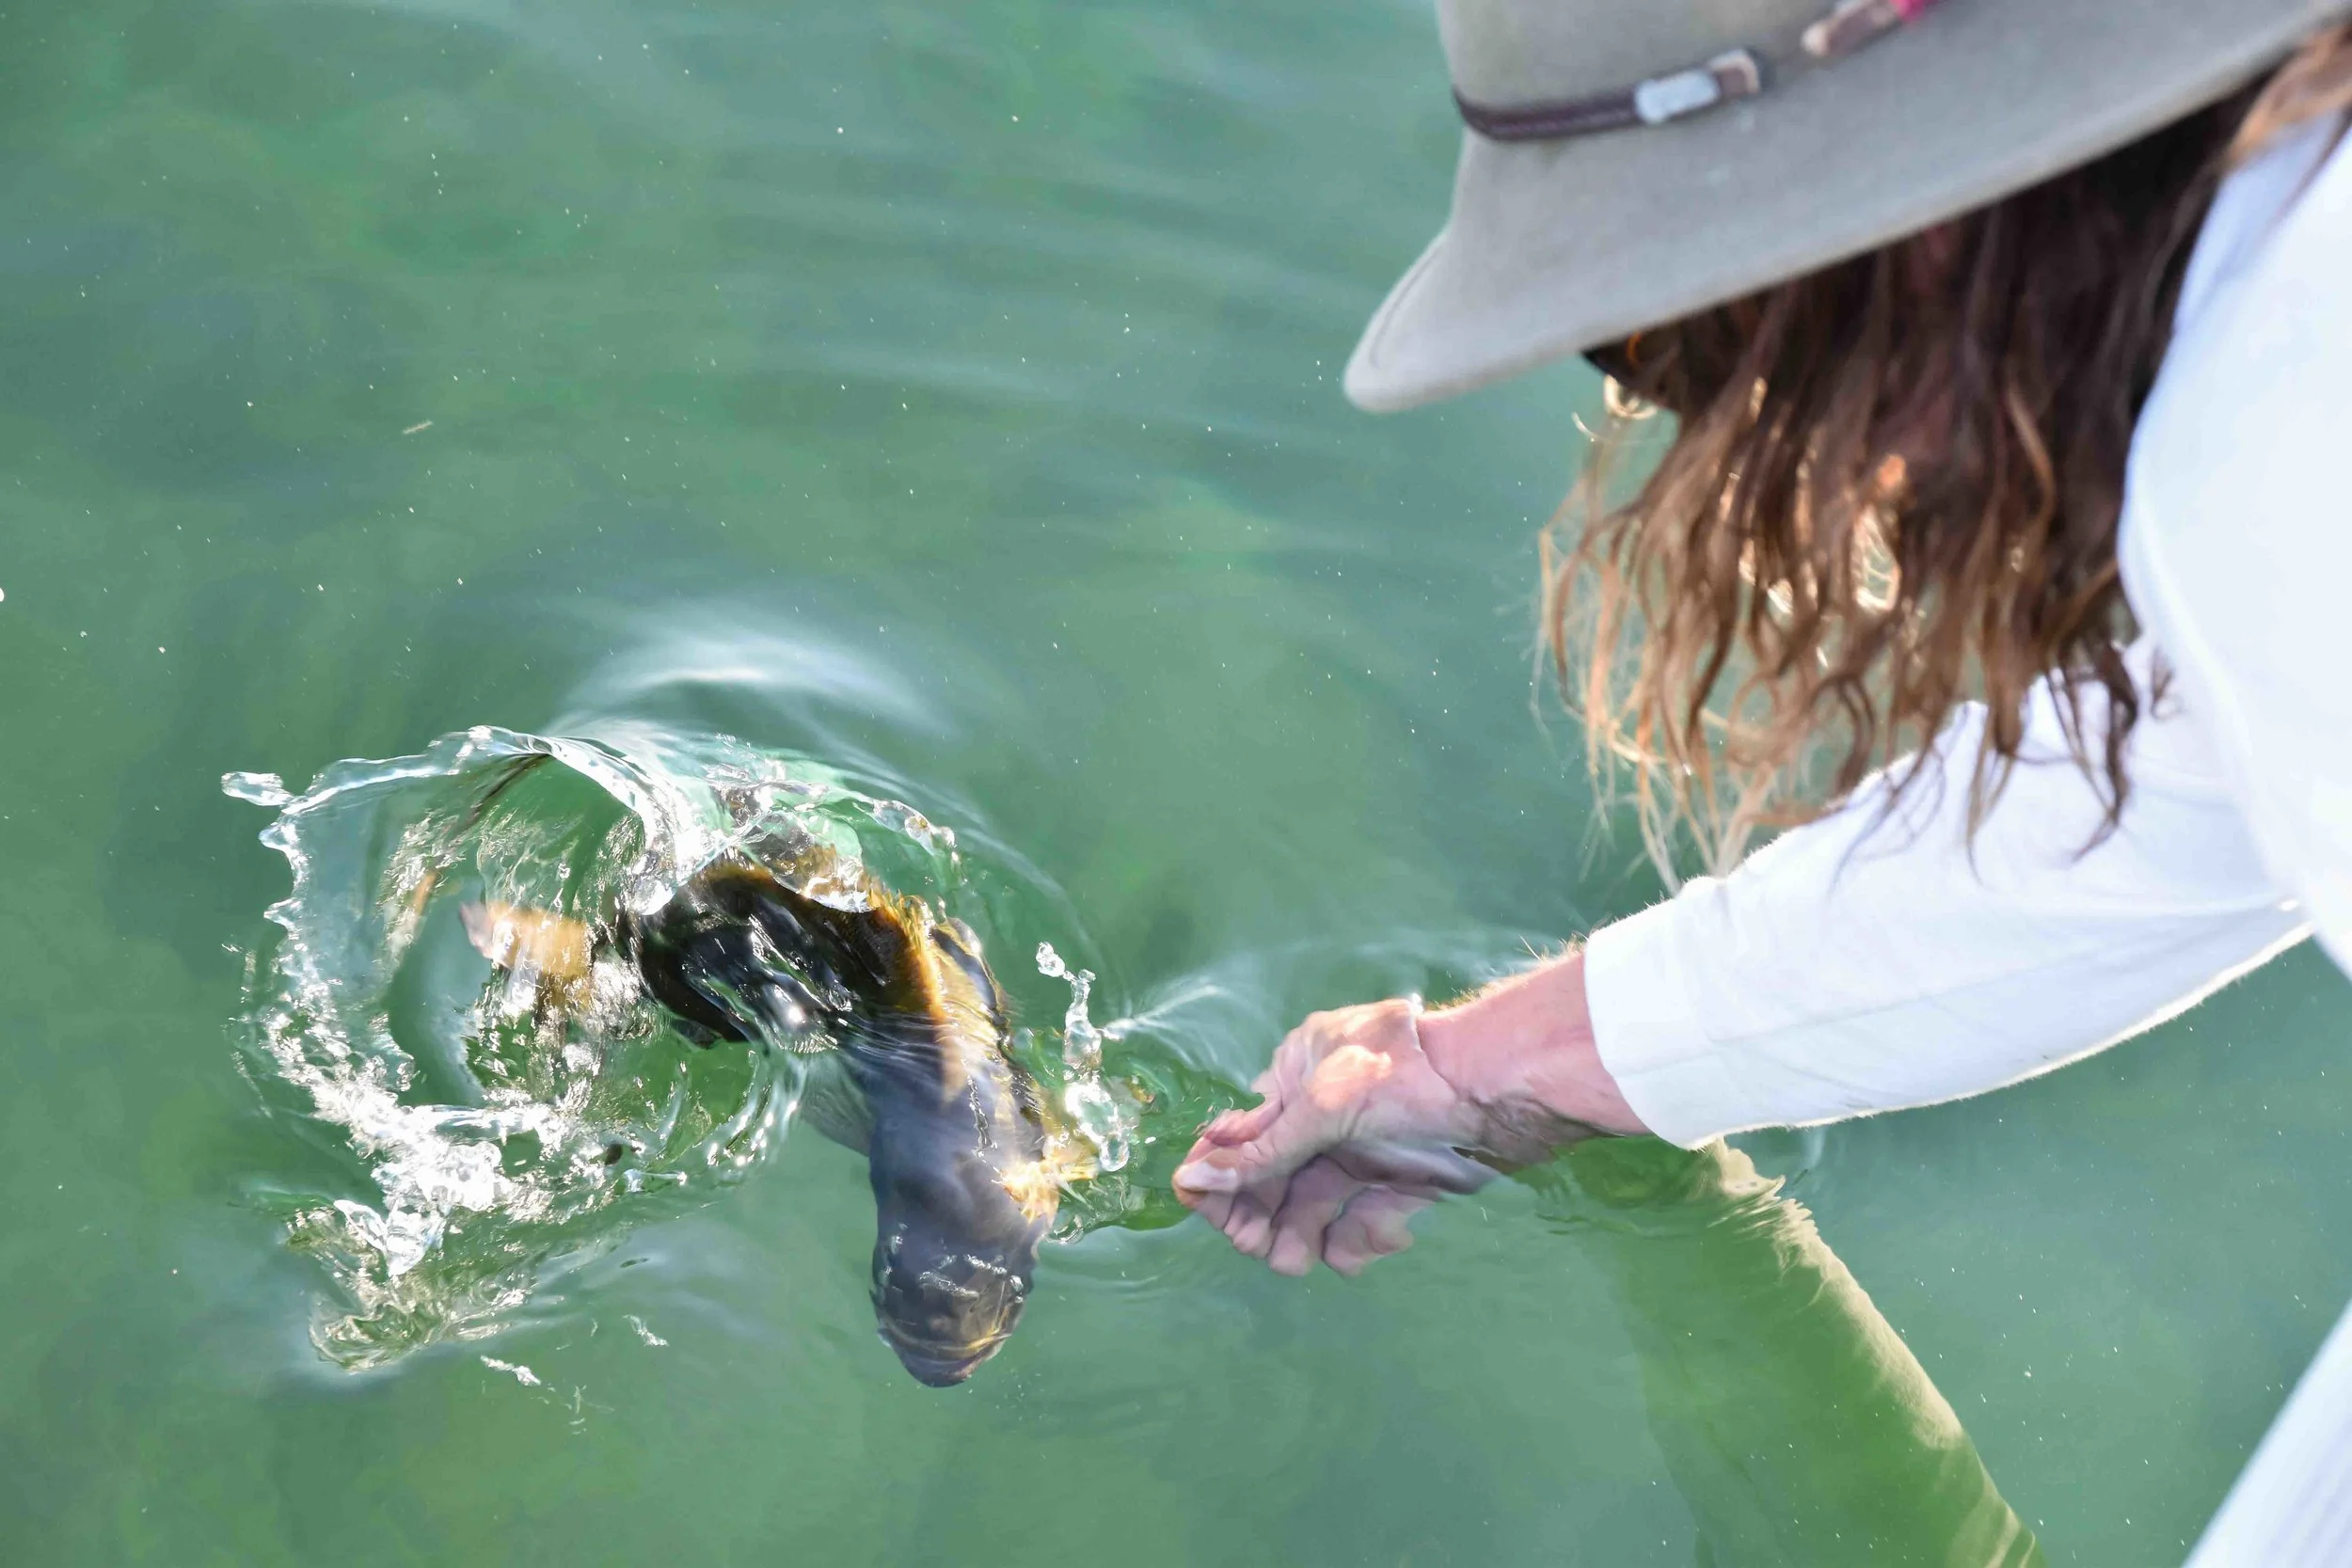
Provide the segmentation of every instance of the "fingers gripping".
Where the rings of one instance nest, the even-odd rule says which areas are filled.
[[[1271,1188],[1278,1194],[1282,1183],[1332,1140],[1328,1112],[1310,1102],[1285,1105],[1270,1100],[1264,1105],[1213,1123],[1174,1178],[1179,1193],[1238,1192],[1253,1188]]]
[[[1327,1228],[1324,1243],[1324,1259],[1335,1272],[1353,1277],[1372,1260],[1407,1249],[1413,1241],[1407,1223],[1411,1215],[1429,1206],[1434,1200],[1381,1187],[1369,1187],[1360,1192]]]
[[[1451,1146],[1462,1131],[1454,1092],[1427,1068],[1414,1024],[1419,1003],[1402,999],[1311,1016],[1286,1038],[1254,1085],[1263,1102],[1218,1116],[1204,1128],[1173,1178],[1178,1196],[1221,1230],[1237,1249],[1287,1275],[1304,1275],[1319,1258],[1344,1274],[1356,1274],[1367,1261],[1411,1244],[1406,1218],[1442,1194],[1474,1191],[1494,1173]]]
[[[1265,1258],[1269,1267],[1279,1274],[1303,1277],[1323,1255],[1326,1229],[1362,1189],[1364,1184],[1330,1159],[1317,1159],[1306,1164],[1291,1181],[1272,1222],[1272,1239]]]
[[[1236,1250],[1248,1257],[1264,1258],[1269,1250],[1273,1240],[1272,1212],[1265,1202],[1253,1191],[1232,1195],[1230,1212],[1223,1229]]]

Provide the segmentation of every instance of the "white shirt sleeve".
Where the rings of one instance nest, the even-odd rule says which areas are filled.
[[[1593,935],[1584,977],[1598,1052],[1630,1105],[1658,1134],[1688,1147],[1751,1127],[1804,1124],[1965,1097],[2043,1071],[2155,1024],[2306,934],[2300,912],[2270,879],[2197,728],[2171,704],[2136,726],[2128,747],[2133,787],[2119,829],[2086,853],[2103,815],[2088,779],[2066,756],[2055,701],[2044,689],[2030,705],[2026,756],[1971,845],[1965,802],[1983,712],[1972,706],[1946,737],[1937,766],[1886,816],[1884,779],[1865,786],[1843,811],[1781,836],[1725,878],[1693,880],[1673,899]]]
[[[2306,910],[2338,964],[2352,967],[2352,673],[2344,629],[2352,612],[2352,150],[2322,162],[2333,127],[2312,127],[2232,180],[2201,237],[2163,373],[2136,433],[2120,550],[2128,596],[2147,635],[2133,654],[2144,693],[2153,646],[2176,671],[2174,699],[2135,727],[2128,758],[2134,787],[2118,832],[2085,853],[2102,815],[2089,781],[2066,757],[2053,698],[2038,692],[2027,715],[2026,756],[1971,844],[1964,808],[1983,714],[1965,711],[1941,748],[1941,763],[1883,823],[1884,781],[1867,785],[1845,810],[1783,836],[1727,877],[1692,881],[1670,901],[1593,935],[1585,979],[1599,1054],[1631,1106],[1660,1134],[1686,1146],[1755,1126],[1804,1124],[1965,1097],[2051,1069],[2161,1022],[2307,934]]]

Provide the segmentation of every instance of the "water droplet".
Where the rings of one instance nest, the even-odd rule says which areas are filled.
[[[222,776],[222,792],[232,798],[268,808],[279,808],[291,802],[295,798],[286,787],[278,774],[265,772],[229,772]]]

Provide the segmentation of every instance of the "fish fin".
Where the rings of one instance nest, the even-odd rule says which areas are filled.
[[[1062,1193],[1073,1181],[1089,1179],[1097,1174],[1093,1162],[1067,1140],[1053,1140],[1040,1158],[1007,1166],[999,1175],[999,1183],[1018,1206],[1026,1219],[1033,1221],[1050,1220],[1057,1212]]]
[[[863,1093],[858,1089],[838,1053],[828,1052],[810,1058],[802,1091],[799,1116],[827,1139],[861,1154],[869,1152],[873,1130],[873,1114]]]
[[[930,927],[931,941],[972,986],[991,1024],[1000,1036],[1009,1033],[1007,1004],[1002,990],[981,955],[980,943],[970,927],[961,920],[951,917]]]
[[[595,946],[595,930],[586,923],[550,912],[492,900],[463,902],[459,911],[469,942],[490,963],[510,971],[528,971],[557,986],[576,985],[588,977]]]

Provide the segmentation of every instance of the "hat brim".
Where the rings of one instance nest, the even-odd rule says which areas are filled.
[[[1346,395],[1371,412],[1395,411],[1467,391],[1869,249],[2093,159],[2233,90],[2346,8],[2345,0],[1956,0],[1833,66],[1807,71],[1753,99],[1675,123],[1540,143],[1498,143],[1466,131],[1449,222],[1376,311],[1345,369]]]

